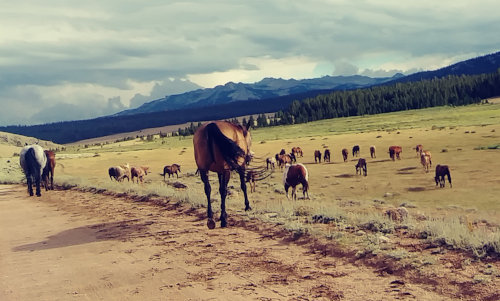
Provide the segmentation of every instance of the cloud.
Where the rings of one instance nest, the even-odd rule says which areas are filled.
[[[41,111],[47,108],[69,104],[81,109],[91,100],[100,108],[118,108],[120,102],[126,108],[168,95],[199,88],[191,83],[206,87],[224,84],[229,81],[256,82],[265,77],[309,78],[332,74],[339,75],[362,74],[384,75],[395,71],[426,70],[435,69],[465,59],[498,51],[498,40],[500,3],[495,0],[461,1],[436,1],[426,0],[409,2],[365,0],[360,2],[343,0],[279,1],[242,1],[220,0],[209,2],[199,0],[187,1],[90,1],[70,2],[58,0],[39,1],[29,0],[0,5],[0,105],[19,111],[1,115],[0,124],[34,122],[25,116],[36,115],[38,119],[57,121],[67,116]],[[103,110],[88,108],[85,114],[100,114]]]

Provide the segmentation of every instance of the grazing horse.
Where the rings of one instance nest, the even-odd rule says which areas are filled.
[[[269,169],[271,167],[273,171],[275,168],[275,166],[277,161],[275,157],[268,157],[270,158],[266,158],[266,169]]]
[[[355,145],[354,147],[353,145],[352,152],[353,157],[355,156],[359,156],[360,149],[359,145]]]
[[[309,199],[308,188],[309,188],[308,181],[308,172],[306,168],[303,164],[300,163],[296,164],[287,164],[284,171],[283,176],[283,184],[286,192],[287,200],[288,198],[288,191],[289,187],[292,187],[292,199],[297,200],[296,191],[296,187],[298,184],[302,184],[303,190],[303,195],[305,200],[307,193],[307,199]]]
[[[250,184],[250,192],[255,192],[256,190],[256,182],[257,174],[253,170],[249,170],[246,174],[245,179],[246,182]]]
[[[436,167],[435,172],[435,178],[436,186],[439,184],[441,188],[445,187],[445,175],[446,177],[447,175],[450,186],[450,188],[452,187],[451,176],[450,171],[447,165],[439,165],[439,163]]]
[[[239,174],[241,187],[244,195],[246,211],[251,210],[248,198],[245,177],[245,161],[248,156],[252,156],[251,147],[251,133],[248,131],[250,124],[248,124],[244,127],[225,121],[213,121],[205,124],[198,128],[193,136],[193,140],[195,160],[200,173],[200,177],[204,184],[204,188],[208,203],[207,208],[207,225],[209,229],[215,228],[215,223],[213,219],[213,214],[210,197],[211,193],[211,188],[208,177],[208,171],[217,172],[219,181],[219,190],[221,197],[221,213],[220,215],[221,227],[227,227],[227,216],[225,203],[227,192],[227,186],[230,179],[231,170],[235,170]]]
[[[422,153],[421,156],[421,164],[422,164],[425,171],[427,173],[429,172],[430,162],[431,162],[430,160],[431,158],[424,153]]]
[[[291,149],[292,154],[296,155],[298,157],[300,154],[300,157],[303,157],[303,152],[301,148],[299,147],[292,147],[292,151]]]
[[[320,164],[321,163],[321,159],[322,155],[320,150],[315,150],[314,155],[315,163],[318,163],[318,160]]]
[[[390,145],[389,150],[390,157],[394,162],[396,157],[399,161],[401,159],[400,156],[400,155],[402,152],[402,147],[400,146],[391,146]]]
[[[292,164],[292,158],[287,154],[281,154],[283,155],[276,154],[276,156],[275,157],[278,163],[278,165],[280,168],[281,169],[288,163]]]
[[[176,174],[178,179],[178,173],[181,172],[180,165],[176,164],[173,164],[169,166],[164,166],[163,173],[164,179],[165,181],[166,175],[167,174],[168,174],[170,179],[170,177],[171,175]]]
[[[370,146],[370,152],[371,158],[376,158],[376,150],[375,146]]]
[[[126,177],[129,182],[130,180],[130,166],[128,162],[127,164],[118,166],[111,167],[108,169],[108,173],[110,177],[111,181],[113,178],[118,182],[122,182]]]
[[[147,170],[150,168],[141,166],[139,167],[131,167],[131,171],[130,169],[131,174],[131,178],[132,182],[134,182],[134,178],[137,177],[137,183],[139,183],[139,179],[142,184],[145,176],[146,174],[147,176]]]
[[[20,164],[23,170],[27,180],[28,192],[30,196],[33,196],[33,190],[32,185],[34,180],[36,188],[36,196],[41,197],[40,185],[42,177],[43,169],[46,165],[47,158],[42,147],[37,144],[32,145],[28,145],[23,147],[20,152]]]
[[[52,151],[48,150],[44,150],[45,156],[46,154],[47,161],[42,173],[42,180],[44,184],[46,191],[50,189],[51,190],[55,189],[54,188],[53,183],[54,172],[56,163],[55,160],[55,153]],[[50,181],[50,186],[49,183],[49,179]]]
[[[423,145],[421,144],[419,144],[415,146],[417,157],[420,156],[423,150]]]
[[[364,158],[360,158],[355,166],[356,168],[356,175],[357,175],[359,171],[360,176],[363,171],[364,176],[367,176],[367,164],[365,159]]]
[[[343,150],[342,148],[342,155],[344,162],[346,162],[348,157],[348,150],[344,148]]]
[[[330,162],[330,158],[331,156],[330,151],[329,149],[325,149],[324,153],[324,157],[323,158],[324,162]]]

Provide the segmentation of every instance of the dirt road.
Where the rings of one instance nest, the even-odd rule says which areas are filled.
[[[389,275],[381,276],[372,269],[362,266],[356,266],[338,258],[324,256],[312,251],[310,247],[270,235],[273,225],[247,224],[233,220],[230,228],[207,230],[205,219],[194,210],[182,207],[164,207],[120,197],[69,190],[44,193],[41,198],[28,197],[23,185],[0,185],[0,300],[394,300],[398,299],[419,300],[449,300],[424,285],[416,285]]]

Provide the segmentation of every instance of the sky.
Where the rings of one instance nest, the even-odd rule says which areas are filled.
[[[408,74],[423,70],[434,70],[463,60],[500,51],[500,0],[412,0],[266,0],[167,1],[163,0],[72,0],[18,0],[0,2],[0,125],[24,125],[93,118],[136,107],[148,101],[201,88],[209,88],[231,82],[255,83],[267,77],[290,79],[316,78],[328,75],[364,75],[374,77],[391,76],[398,72]]]

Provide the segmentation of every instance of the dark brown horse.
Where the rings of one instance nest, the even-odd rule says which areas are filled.
[[[48,150],[44,150],[47,160],[46,164],[43,170],[42,177],[42,181],[45,187],[46,191],[50,189],[50,190],[54,190],[53,182],[55,166],[56,165],[55,158],[55,153],[52,151]],[[49,181],[50,179],[50,183],[49,185]]]
[[[359,145],[355,145],[354,147],[353,145],[352,152],[353,157],[355,156],[359,156],[360,150],[360,149]]]
[[[322,157],[321,151],[317,150],[315,150],[314,155],[315,163],[318,163],[318,160],[320,164],[321,162],[321,155]]]
[[[221,213],[220,215],[221,227],[227,227],[227,215],[225,206],[225,202],[227,193],[227,186],[230,179],[230,174],[233,169],[239,174],[241,186],[244,195],[245,203],[245,210],[251,210],[247,194],[247,189],[245,181],[245,163],[248,157],[253,155],[250,150],[251,144],[251,136],[248,130],[250,124],[244,127],[225,121],[214,121],[203,125],[196,131],[193,137],[194,153],[196,162],[204,188],[207,199],[207,225],[209,229],[215,228],[215,222],[213,219],[213,214],[210,197],[211,193],[211,188],[208,177],[208,171],[217,172],[219,181],[219,190],[221,197]]]
[[[376,158],[376,150],[375,146],[370,146],[370,152],[371,158]]]
[[[308,179],[308,172],[306,168],[303,164],[299,163],[297,164],[287,164],[284,171],[283,178],[283,184],[286,192],[286,196],[288,200],[288,189],[292,186],[292,199],[297,200],[296,191],[296,186],[301,183],[303,188],[303,193],[304,199],[309,199],[308,188],[309,190]]]
[[[179,177],[178,173],[182,171],[181,170],[180,165],[176,164],[173,164],[169,166],[164,166],[163,172],[164,180],[165,180],[167,173],[169,176],[169,178],[175,174],[177,175],[177,178],[179,178]]]
[[[364,158],[360,158],[355,166],[356,168],[356,174],[358,174],[359,172],[360,176],[363,171],[364,176],[367,176],[367,164],[365,159]]]
[[[415,146],[417,157],[421,156],[421,154],[423,150],[423,145],[421,144],[419,144]]]
[[[344,148],[343,150],[342,148],[342,154],[344,162],[346,162],[348,157],[348,150]]]
[[[325,149],[323,158],[324,162],[330,162],[331,156],[330,150],[329,149]]]
[[[439,165],[439,163],[436,167],[435,172],[435,178],[436,186],[439,184],[441,188],[445,187],[445,175],[446,177],[447,175],[450,186],[450,188],[452,187],[451,176],[449,168],[447,165]]]

